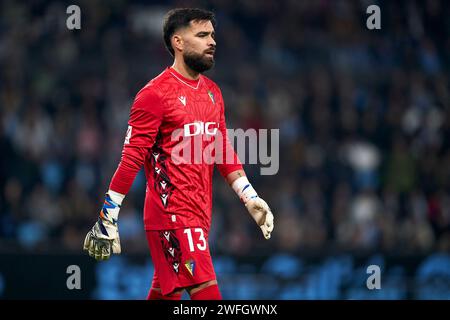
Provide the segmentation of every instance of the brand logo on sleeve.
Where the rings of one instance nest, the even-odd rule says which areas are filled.
[[[125,139],[124,144],[128,144],[130,143],[130,139],[132,134],[132,126],[128,126],[128,127]]]

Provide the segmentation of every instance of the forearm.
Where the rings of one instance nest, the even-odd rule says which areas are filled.
[[[236,180],[241,177],[245,177],[246,175],[244,170],[243,169],[239,169],[239,170],[234,171],[230,173],[226,176],[226,182],[231,186],[235,180]]]
[[[147,148],[135,148],[127,146],[128,147],[124,147],[121,160],[110,182],[109,189],[123,195],[126,195],[131,187],[136,176],[143,164]]]
[[[122,203],[132,184],[143,163],[147,149],[145,148],[133,147],[128,145],[123,147],[121,160],[112,178],[105,196],[105,200],[102,209],[100,213],[100,217],[105,220],[108,220],[113,223],[118,220],[118,216]]]
[[[243,169],[239,169],[234,171],[227,175],[226,180],[227,182],[235,192],[243,203],[246,204],[248,200],[258,197],[258,195],[253,187],[249,181]]]
[[[270,239],[274,223],[274,217],[269,207],[265,201],[259,197],[257,193],[247,178],[243,169],[237,170],[230,173],[226,176],[226,180],[246,207],[249,213],[262,230],[263,234],[266,239]]]

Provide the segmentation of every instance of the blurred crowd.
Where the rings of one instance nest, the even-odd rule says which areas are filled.
[[[0,251],[22,248],[34,251],[57,250],[80,252],[84,236],[96,220],[107,187],[120,159],[130,106],[137,91],[173,62],[162,41],[162,18],[169,9],[178,6],[198,6],[214,10],[218,19],[216,67],[207,73],[222,88],[229,128],[280,129],[280,171],[274,176],[260,176],[259,165],[246,165],[245,169],[257,191],[271,206],[275,216],[275,230],[271,241],[265,241],[237,197],[217,172],[214,187],[213,224],[209,242],[214,252],[244,255],[261,250],[296,252],[332,250],[375,250],[404,254],[450,250],[450,15],[450,4],[445,0],[410,1],[296,1],[258,0],[174,1],[81,1],[81,30],[67,30],[66,23],[68,2],[35,0],[22,2],[4,0],[0,7]],[[145,191],[145,177],[140,172],[120,212],[119,225],[124,252],[148,252],[141,219]],[[381,9],[381,30],[368,30],[366,7],[377,3]]]

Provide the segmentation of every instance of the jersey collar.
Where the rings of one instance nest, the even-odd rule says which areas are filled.
[[[185,77],[178,72],[173,68],[172,67],[168,67],[167,69],[177,80],[194,89],[198,89],[200,83],[202,78],[202,75],[200,75],[198,79],[194,80],[193,79],[189,79]]]

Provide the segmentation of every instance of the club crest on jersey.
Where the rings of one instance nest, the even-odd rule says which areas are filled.
[[[208,94],[211,99],[213,103],[214,104],[215,104],[215,100],[214,96],[212,92],[208,90]]]
[[[185,264],[186,269],[188,270],[192,277],[194,275],[195,263],[195,261],[191,259],[190,259],[186,261]]]

